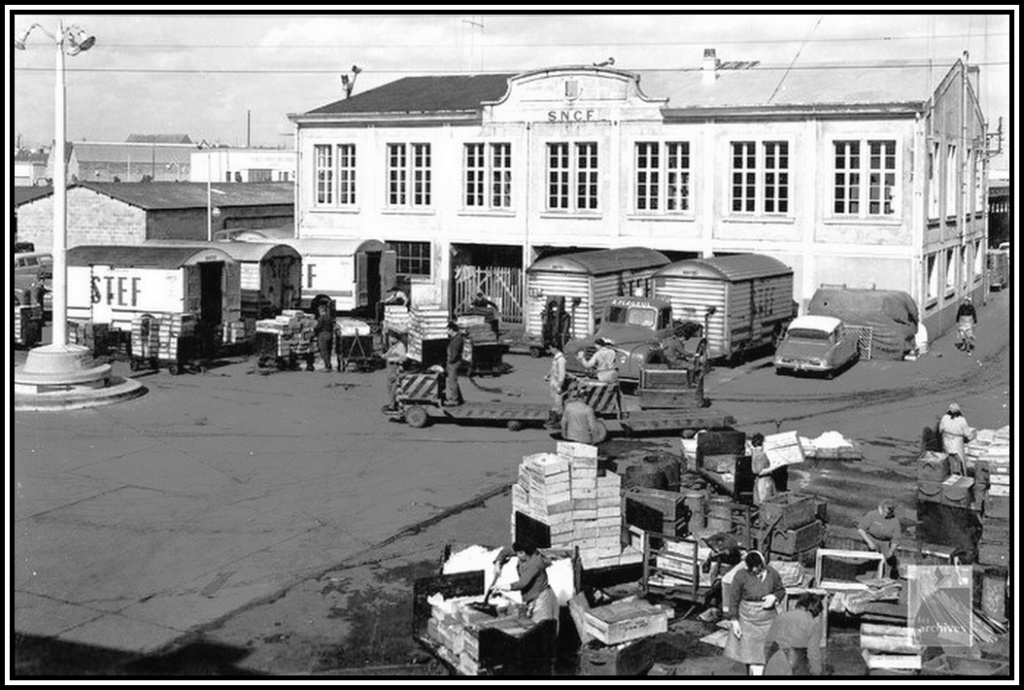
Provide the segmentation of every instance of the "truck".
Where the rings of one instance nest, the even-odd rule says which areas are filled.
[[[673,320],[672,304],[668,300],[656,298],[626,297],[616,297],[604,309],[599,328],[593,335],[571,341],[565,346],[566,370],[578,375],[585,375],[585,369],[578,356],[581,352],[588,359],[597,350],[596,341],[600,338],[610,341],[619,355],[618,366],[619,380],[628,384],[640,383],[641,370],[650,365],[660,364],[664,361],[661,341],[673,334],[675,327],[684,323]],[[715,312],[714,308],[709,308],[704,315],[704,321]],[[693,323],[700,327],[700,332],[706,332],[706,324]]]

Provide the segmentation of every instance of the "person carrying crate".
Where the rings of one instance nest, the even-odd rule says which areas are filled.
[[[449,339],[447,348],[445,370],[446,378],[444,407],[452,407],[462,405],[464,401],[458,383],[459,372],[462,362],[462,356],[464,345],[464,338],[457,323],[450,321],[447,328]]]

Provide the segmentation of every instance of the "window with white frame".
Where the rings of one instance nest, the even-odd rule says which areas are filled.
[[[789,213],[790,182],[789,177],[789,143],[785,141],[733,141],[731,145],[731,212],[735,214],[754,214],[783,215]]]
[[[511,145],[507,143],[486,144],[482,143],[467,143],[464,148],[464,185],[465,189],[464,204],[466,208],[500,210],[507,210],[511,208]]]
[[[314,145],[315,177],[316,182],[315,193],[316,205],[330,205],[334,203],[334,180],[333,145]]]
[[[387,206],[391,208],[422,208],[431,206],[432,181],[431,164],[431,144],[421,144],[391,143],[387,145]]]
[[[974,243],[974,281],[978,282],[983,278],[984,258],[984,254],[982,250],[982,242],[979,240]]]
[[[940,190],[939,177],[940,161],[939,156],[940,146],[938,142],[933,142],[928,155],[928,215],[929,219],[939,219]]]
[[[431,242],[391,241],[386,242],[396,253],[396,274],[408,277],[412,276],[427,277],[431,276]]]
[[[547,178],[548,184],[547,211],[567,211],[574,212],[599,210],[598,146],[593,142],[557,142],[547,144]]]
[[[338,170],[338,204],[345,206],[350,206],[356,204],[356,149],[355,144],[339,144],[337,148]]]
[[[957,195],[957,153],[955,144],[947,144],[947,151],[946,160],[945,211],[946,217],[956,215]]]
[[[961,268],[960,266],[961,274],[961,282],[965,287],[969,284],[971,276],[971,270],[972,265],[971,263],[967,244],[960,249]]]
[[[356,149],[355,144],[314,145],[315,185],[315,206],[353,206],[356,201]],[[280,179],[289,180],[287,172],[283,172]]]
[[[974,209],[976,213],[984,211],[984,168],[985,162],[982,150],[975,150],[974,171],[974,190],[975,202]]]
[[[850,216],[859,218],[896,216],[897,203],[897,149],[895,140],[840,140],[833,142],[833,214],[839,216]]]
[[[953,293],[956,287],[956,279],[957,263],[956,256],[957,248],[951,248],[946,251],[946,273],[945,288],[947,296]]]
[[[635,147],[635,167],[636,171],[634,204],[637,212],[646,213],[655,212],[680,213],[690,211],[690,148],[688,142],[636,142]]]
[[[939,288],[937,264],[937,254],[932,254],[927,257],[926,262],[926,302],[931,303],[938,299],[939,292]]]

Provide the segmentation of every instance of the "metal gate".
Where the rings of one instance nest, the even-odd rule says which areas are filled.
[[[453,282],[453,313],[458,314],[471,307],[472,302],[478,292],[483,292],[485,296],[499,306],[501,322],[519,324],[523,323],[523,286],[521,269],[513,267],[482,267],[467,265],[455,266]]]

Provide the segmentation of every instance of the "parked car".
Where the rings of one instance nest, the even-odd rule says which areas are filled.
[[[776,374],[806,372],[819,373],[830,378],[859,359],[858,339],[855,334],[846,330],[842,321],[838,318],[827,316],[803,316],[797,318],[790,323],[783,340],[776,351],[774,362]]]
[[[50,289],[50,284],[52,280],[53,266],[52,254],[44,252],[23,252],[15,254],[13,265],[15,285],[25,290],[32,289],[41,293],[43,301],[42,306],[45,311],[50,311],[52,307],[52,293]]]
[[[990,290],[1001,290],[1007,288],[1009,284],[1009,251],[1000,249],[998,250],[989,250],[987,254],[987,264]]]

